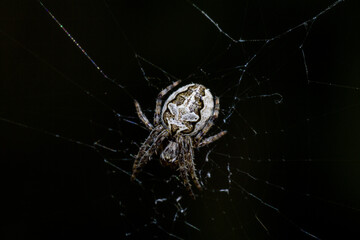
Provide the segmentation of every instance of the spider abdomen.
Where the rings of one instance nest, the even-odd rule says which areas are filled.
[[[187,135],[193,136],[201,130],[212,115],[214,110],[214,99],[209,89],[200,84],[196,84],[192,83],[180,88],[169,96],[162,109],[161,119],[164,126],[168,128],[173,135],[180,133]]]

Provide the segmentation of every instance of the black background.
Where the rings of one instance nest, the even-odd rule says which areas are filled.
[[[266,45],[249,67],[252,77],[245,77],[239,91],[253,86],[255,77],[263,83],[248,95],[280,93],[284,99],[282,104],[275,104],[270,100],[245,100],[236,105],[237,111],[225,123],[219,119],[219,129],[227,129],[230,133],[217,144],[214,151],[229,154],[230,158],[210,155],[215,164],[204,164],[205,155],[211,147],[197,153],[198,165],[212,168],[213,177],[207,182],[207,190],[194,201],[184,193],[183,207],[187,209],[187,217],[173,224],[173,204],[154,209],[154,196],[166,196],[173,186],[158,180],[171,175],[154,163],[147,170],[159,177],[142,176],[145,189],[129,181],[129,177],[105,163],[103,158],[119,160],[112,162],[129,172],[132,164],[131,154],[136,154],[137,146],[148,134],[144,129],[113,116],[111,108],[124,116],[135,116],[133,100],[137,98],[150,117],[157,93],[170,82],[152,66],[142,63],[148,75],[156,78],[146,82],[133,55],[137,53],[176,77],[184,79],[195,73],[197,78],[186,81],[200,81],[221,97],[222,113],[219,118],[227,117],[234,102],[234,93],[239,76],[232,72],[235,66],[244,65],[264,42],[239,44],[226,51],[229,41],[198,11],[185,1],[43,1],[46,6],[106,73],[126,88],[120,88],[103,77],[56,24],[37,1],[0,1],[0,8],[0,118],[0,150],[2,183],[1,232],[7,238],[28,238],[32,236],[55,239],[72,238],[135,239],[172,238],[165,230],[185,239],[312,239],[300,229],[325,239],[347,239],[359,233],[360,114],[359,29],[359,10],[354,1],[344,1],[318,18],[314,23],[304,45],[307,66],[310,72],[307,78],[300,47],[307,33],[302,27]],[[222,29],[236,39],[258,39],[271,38],[313,17],[332,4],[330,1],[196,1],[197,5],[216,21]],[[100,138],[104,144],[124,150],[116,155],[100,150],[101,156],[89,147],[72,143],[71,138],[90,145]],[[216,190],[227,187],[227,162],[232,166],[233,187],[229,196]],[[285,187],[285,192],[262,181],[253,181],[236,170],[245,171],[261,179]],[[242,191],[238,184],[278,209],[280,213],[266,206]],[[112,134],[93,122],[119,130],[120,134]],[[257,132],[256,137],[242,120],[238,111]],[[186,227],[185,221],[197,226],[201,231]],[[234,156],[251,157],[251,161],[242,161]],[[260,218],[268,232],[257,222],[256,217]],[[228,69],[229,76],[221,76],[223,69]],[[212,74],[203,76],[200,68]],[[152,225],[155,217],[163,220]],[[64,136],[68,140],[58,138],[54,134]]]

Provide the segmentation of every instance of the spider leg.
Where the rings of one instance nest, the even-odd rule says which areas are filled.
[[[147,164],[151,157],[154,153],[159,147],[164,139],[169,136],[168,135],[168,131],[163,129],[163,128],[160,124],[159,126],[152,130],[152,131],[149,136],[143,144],[138,153],[135,159],[133,166],[133,170],[131,178],[132,181],[136,179],[136,175],[140,172],[143,166]]]
[[[179,169],[179,174],[187,190],[192,198],[195,199],[195,196],[191,188],[191,184],[189,180],[188,174],[188,170],[186,160],[185,161],[186,150],[183,138],[182,138],[177,141],[178,142],[180,143],[180,151],[178,159],[178,164],[179,166],[178,171]]]
[[[158,125],[160,121],[161,108],[162,102],[162,97],[168,93],[171,90],[178,85],[181,81],[182,80],[177,80],[179,81],[174,82],[170,85],[168,86],[159,93],[157,98],[156,100],[156,104],[154,118],[154,125]]]
[[[186,151],[185,157],[185,161],[187,164],[188,169],[190,172],[191,177],[196,187],[201,191],[202,189],[201,185],[196,174],[195,169],[195,164],[193,160],[194,158],[193,159],[194,154],[192,141],[191,137],[187,136],[186,138],[185,147],[186,145],[185,153]]]
[[[136,177],[137,173],[141,170],[139,164],[140,160],[142,157],[151,146],[153,144],[154,140],[153,138],[158,134],[158,130],[157,132],[156,129],[154,129],[145,141],[140,148],[138,153],[135,158],[135,160],[133,166],[133,170],[131,178],[132,181],[136,179]]]
[[[195,141],[195,145],[198,145],[203,136],[207,135],[206,134],[214,124],[214,122],[217,118],[219,114],[220,105],[218,96],[217,98],[216,96],[215,103],[214,112],[212,116],[208,121],[202,130],[196,135],[194,139]]]
[[[154,128],[153,126],[147,118],[146,116],[142,111],[139,103],[137,102],[139,101],[134,100],[134,102],[136,109],[137,114],[140,119],[150,131],[151,130]]]
[[[196,146],[197,148],[205,146],[217,140],[223,136],[228,132],[226,131],[222,131],[214,135],[204,139]]]

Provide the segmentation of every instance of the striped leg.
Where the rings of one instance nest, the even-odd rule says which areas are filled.
[[[197,176],[195,170],[195,164],[193,160],[194,156],[194,153],[192,145],[192,139],[188,136],[187,135],[185,144],[186,148],[184,149],[185,151],[185,161],[187,164],[188,170],[195,185],[201,192],[202,189],[201,184],[200,184]]]
[[[134,101],[134,102],[136,109],[137,114],[140,119],[150,131],[151,130],[154,128],[153,126],[147,118],[145,114],[142,111],[139,103],[135,100]]]
[[[190,195],[194,200],[195,198],[195,196],[191,188],[191,184],[189,180],[188,165],[185,158],[186,154],[186,150],[185,145],[186,145],[183,138],[182,138],[178,140],[180,148],[180,153],[178,157],[178,161],[179,169],[178,167],[180,177],[183,181],[183,183]]]
[[[226,129],[225,131],[222,131],[217,134],[214,135],[204,139],[199,143],[197,147],[202,147],[207,145],[219,139],[227,133]]]
[[[214,122],[217,118],[219,114],[220,105],[218,96],[217,98],[216,96],[215,103],[214,112],[212,117],[209,120],[201,131],[196,135],[194,139],[195,141],[195,145],[198,145],[201,140],[207,133],[214,124]]]
[[[143,166],[147,164],[151,157],[154,153],[159,147],[164,139],[168,136],[168,131],[164,130],[161,125],[160,125],[151,132],[149,136],[146,140],[142,145],[137,155],[136,156],[133,166],[133,170],[131,178],[132,181],[136,179],[136,175],[140,172]]]
[[[153,120],[154,125],[158,125],[160,121],[161,108],[162,104],[162,99],[164,95],[165,95],[171,90],[178,85],[181,81],[182,80],[177,80],[179,81],[174,82],[170,85],[168,86],[159,93],[156,102],[156,104],[154,118],[154,122]]]

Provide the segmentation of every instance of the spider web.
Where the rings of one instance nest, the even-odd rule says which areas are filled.
[[[356,8],[352,1],[290,1],[176,1],[172,2],[124,1],[64,1],[60,3],[32,1],[25,4],[19,2],[3,3],[0,28],[2,45],[1,72],[3,77],[1,91],[1,158],[5,160],[8,185],[5,189],[5,199],[12,211],[5,215],[4,233],[49,237],[56,233],[59,238],[72,236],[132,239],[224,239],[343,239],[357,233],[360,193],[358,189],[359,175],[359,89],[357,64],[358,43]],[[220,115],[209,135],[227,129],[226,136],[210,145],[195,151],[195,160],[199,178],[204,187],[204,192],[196,192],[196,201],[190,198],[176,172],[160,166],[156,158],[147,165],[134,183],[129,182],[134,156],[149,133],[137,118],[133,101],[138,100],[148,118],[152,120],[156,97],[159,91],[177,79],[183,79],[182,85],[194,82],[203,84],[220,98]],[[73,37],[75,44],[44,8],[48,9]]]

